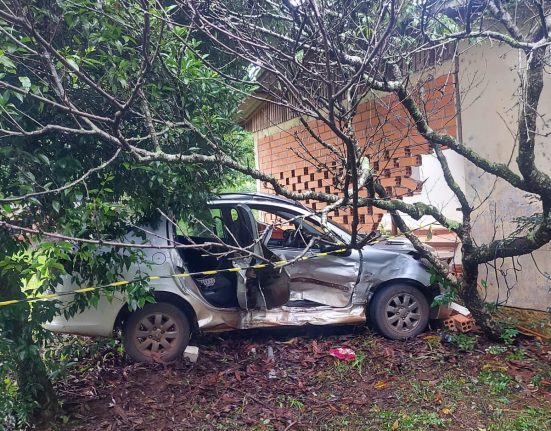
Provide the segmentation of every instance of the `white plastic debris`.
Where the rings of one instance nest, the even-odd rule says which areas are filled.
[[[464,316],[470,316],[471,313],[470,312],[467,308],[461,305],[454,302],[451,302],[449,306],[450,309],[454,310],[460,314]]]
[[[187,346],[184,352],[184,357],[187,358],[193,363],[197,362],[199,354],[199,348],[196,346]]]
[[[274,352],[272,346],[268,346],[267,349],[267,356],[269,360],[273,360],[274,358]]]

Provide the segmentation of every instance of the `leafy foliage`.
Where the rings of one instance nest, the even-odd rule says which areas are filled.
[[[69,97],[79,109],[94,111],[120,122],[120,133],[129,141],[142,143],[145,149],[192,153],[204,151],[209,145],[203,134],[219,137],[227,152],[239,160],[251,159],[252,141],[234,123],[232,116],[241,96],[224,84],[218,74],[204,66],[203,46],[182,26],[168,32],[164,18],[171,8],[150,8],[145,13],[141,3],[110,0],[101,2],[83,0],[76,2],[60,0],[55,2],[29,2],[25,13],[36,32],[32,37],[25,30],[0,19],[0,189],[0,219],[15,225],[95,240],[119,240],[138,225],[155,223],[159,218],[158,208],[178,218],[185,218],[200,210],[210,194],[246,184],[243,178],[220,166],[206,166],[198,164],[169,165],[158,162],[143,164],[130,155],[116,150],[108,139],[88,134],[57,133],[10,137],[5,131],[15,129],[25,130],[41,124],[54,124],[60,129],[83,125],[69,112],[55,109],[51,102]],[[107,249],[99,244],[53,241],[47,237],[0,229],[0,300],[31,297],[54,289],[63,277],[72,277],[77,283],[97,285],[116,281],[133,262],[143,262],[144,254],[136,250]],[[20,304],[0,308],[0,379],[3,383],[2,411],[7,413],[5,426],[22,426],[41,410],[46,399],[39,392],[48,392],[47,383],[34,390],[20,374],[32,362],[42,374],[41,351],[51,341],[51,335],[42,329],[41,324],[51,319],[57,311],[55,301]],[[131,284],[126,290],[131,308],[138,308],[151,299],[147,282]],[[98,292],[77,295],[63,313],[68,317],[98,303]],[[55,71],[50,71],[39,42],[40,35],[45,35],[59,54],[54,63]],[[137,101],[119,119],[100,91],[110,94],[113,99]],[[152,124],[147,113],[162,113],[163,122]],[[52,76],[57,76],[65,94],[61,90]],[[115,290],[106,290],[108,298]]]
[[[452,336],[452,341],[460,350],[467,351],[473,351],[476,345],[477,341],[476,336],[464,333],[459,333]]]

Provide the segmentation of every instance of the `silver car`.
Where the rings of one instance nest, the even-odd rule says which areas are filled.
[[[111,300],[101,294],[98,306],[89,308],[67,320],[61,315],[45,326],[52,331],[92,336],[112,336],[122,330],[125,350],[136,361],[160,360],[169,361],[181,356],[193,333],[280,326],[346,324],[365,324],[368,317],[372,326],[387,338],[402,339],[416,336],[426,328],[431,313],[430,304],[439,291],[438,286],[431,286],[429,270],[407,240],[382,241],[374,245],[367,245],[360,250],[343,248],[351,239],[347,229],[331,222],[322,223],[319,215],[298,203],[284,198],[258,193],[222,194],[208,203],[210,211],[204,221],[188,227],[187,232],[179,232],[171,222],[165,221],[148,230],[146,242],[163,248],[145,249],[148,266],[130,268],[125,278],[132,279],[138,271],[151,275],[156,302],[135,311],[130,311],[124,295],[118,294]],[[58,290],[67,292],[80,288],[68,280]],[[192,244],[202,248],[184,246]]]

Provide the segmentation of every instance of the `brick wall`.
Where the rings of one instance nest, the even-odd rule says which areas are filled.
[[[365,147],[372,166],[379,176],[388,193],[398,197],[416,194],[421,190],[422,183],[415,178],[415,168],[421,164],[421,155],[430,153],[429,145],[416,131],[408,116],[399,102],[393,95],[368,101],[360,105],[354,120],[354,125],[360,144]],[[338,164],[329,151],[322,146],[301,126],[285,127],[286,122],[278,126],[277,119],[271,123],[269,128],[255,133],[259,168],[275,176],[283,184],[293,191],[315,190],[330,193],[336,193],[333,183],[332,168]],[[453,75],[447,74],[435,79],[424,85],[419,91],[417,96],[423,101],[432,128],[456,135],[456,126]],[[385,211],[375,208],[361,208],[359,213],[362,230],[368,231],[376,228]],[[325,124],[313,121],[308,124],[324,140],[336,146],[342,145]],[[340,210],[332,215],[332,219],[345,225],[352,222],[351,212],[347,210]],[[318,169],[307,161],[314,157],[327,165],[327,169]],[[323,203],[313,201],[305,203],[318,211],[324,207]],[[260,191],[271,192],[263,183]],[[265,115],[265,109],[260,109],[257,115]],[[255,113],[249,123],[254,122]]]

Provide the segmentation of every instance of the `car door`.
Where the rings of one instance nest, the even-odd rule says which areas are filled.
[[[266,228],[271,227],[272,231],[271,237],[267,244],[267,248],[281,260],[290,261],[303,256],[309,258],[298,260],[291,264],[284,267],[290,283],[290,304],[301,304],[316,303],[338,307],[345,307],[350,303],[361,268],[361,256],[358,250],[349,250],[344,253],[331,253],[318,257],[314,257],[329,250],[342,249],[345,244],[329,232],[325,230],[311,217],[273,206],[252,206],[253,210],[257,211],[258,222]],[[319,240],[314,240],[309,249],[305,251],[310,240],[317,235]]]
[[[251,210],[247,205],[239,204],[233,206],[221,207],[221,213],[227,240],[230,245],[244,250],[233,254],[232,263],[235,268],[240,268],[237,279],[237,297],[240,308],[248,310],[253,309],[271,309],[287,303],[289,299],[289,283],[287,274],[275,268],[270,264],[266,264],[266,260],[278,260],[264,245],[258,231],[258,226]]]

